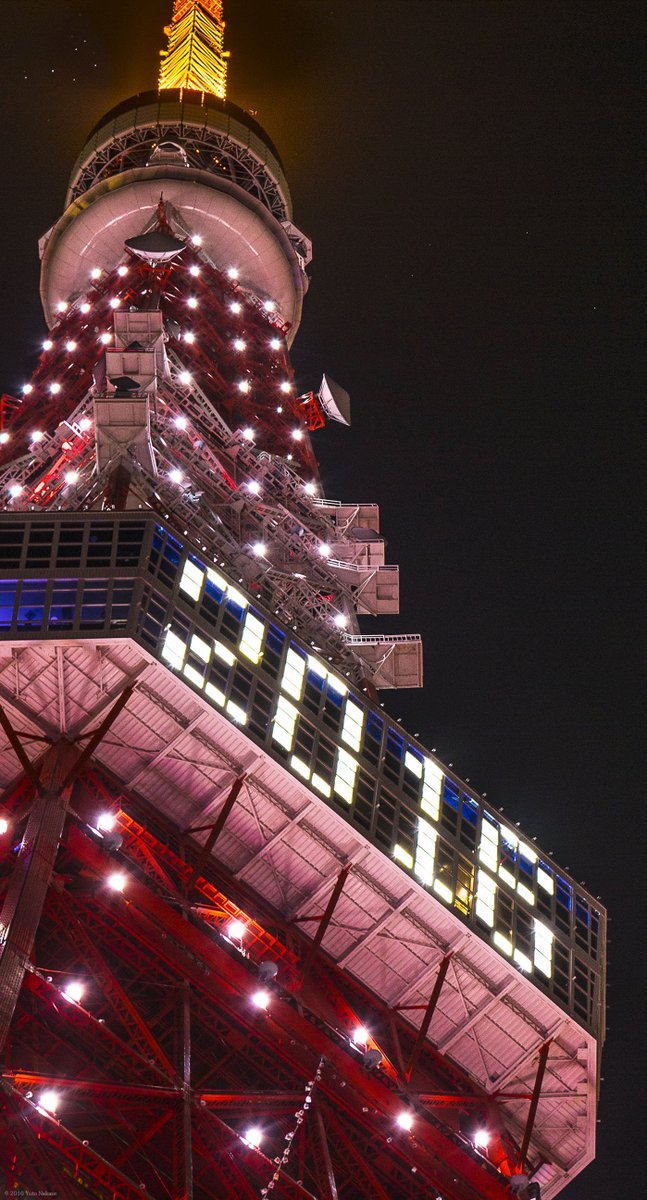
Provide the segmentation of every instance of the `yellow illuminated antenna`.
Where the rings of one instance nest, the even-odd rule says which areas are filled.
[[[226,96],[227,62],[228,54],[223,48],[225,23],[223,17],[222,0],[175,0],[171,24],[164,29],[168,37],[168,50],[160,52],[162,59],[159,78],[159,90],[186,89],[210,93],[224,100]]]

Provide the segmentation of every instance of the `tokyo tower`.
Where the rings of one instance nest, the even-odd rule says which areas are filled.
[[[399,568],[386,562],[377,504],[325,497],[314,450],[329,420],[350,423],[349,395],[328,376],[300,394],[289,358],[307,290],[312,244],[296,224],[279,152],[256,121],[228,99],[225,29],[221,0],[174,0],[157,90],[125,101],[97,122],[73,167],[63,213],[41,241],[41,295],[48,331],[36,369],[18,397],[3,395],[0,410],[0,1181],[12,1192],[117,1200],[492,1200],[552,1200],[594,1157],[600,1047],[604,1039],[606,913],[588,891],[384,711],[381,691],[423,684],[420,637],[371,633],[364,618],[399,612]]]

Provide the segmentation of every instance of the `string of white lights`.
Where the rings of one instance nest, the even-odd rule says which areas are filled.
[[[279,1181],[282,1170],[287,1165],[295,1138],[308,1113],[312,1103],[314,1090],[317,1084],[321,1079],[325,1059],[321,1057],[315,1075],[306,1085],[303,1104],[294,1114],[296,1122],[294,1129],[285,1135],[286,1146],[281,1156],[274,1159],[276,1166],[275,1171],[267,1186],[261,1189],[260,1195],[264,1200],[275,1188]]]

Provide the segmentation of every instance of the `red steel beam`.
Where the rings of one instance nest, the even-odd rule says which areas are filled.
[[[428,1031],[436,1008],[452,957],[451,952],[443,957],[425,1013],[419,1029],[417,1038],[411,1053],[406,1072],[406,1081],[410,1082],[424,1044],[426,1040]]]
[[[202,847],[190,875],[187,885],[187,892],[191,891],[210,857],[217,840],[231,812],[243,786],[246,777],[244,773],[236,778],[212,828],[205,843]]]
[[[317,928],[315,935],[310,944],[301,972],[301,982],[302,986],[308,976],[333,915],[337,904],[341,896],[346,880],[351,869],[351,863],[341,868],[322,917]]]
[[[543,1080],[551,1043],[549,1039],[541,1048],[536,1077],[519,1157],[520,1168],[522,1172],[525,1165],[539,1102]]]
[[[238,1023],[265,1034],[293,1068],[308,1074],[312,1067],[312,1056],[328,1060],[324,1089],[333,1102],[352,1112],[361,1125],[368,1122],[361,1109],[377,1110],[378,1119],[392,1129],[403,1103],[378,1077],[370,1075],[326,1033],[277,996],[273,997],[271,1011],[254,1020],[249,1009],[250,973],[246,964],[230,957],[226,950],[188,923],[146,885],[131,877],[124,895],[117,896],[111,908],[114,919],[136,934],[154,953],[175,964],[177,970],[191,979],[196,987],[210,993],[219,1005]],[[504,1180],[471,1155],[424,1116],[418,1123],[415,1136],[404,1139],[408,1160],[440,1186],[448,1198],[460,1200],[501,1200],[508,1195]],[[111,860],[77,828],[69,829],[68,851],[100,877],[107,871]],[[208,963],[210,972],[207,978],[197,965],[199,960]],[[161,929],[168,933],[165,941],[160,939]],[[308,1047],[304,1061],[302,1048]],[[339,1087],[342,1081],[352,1087]]]

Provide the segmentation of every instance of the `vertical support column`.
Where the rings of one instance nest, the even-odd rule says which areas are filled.
[[[542,1045],[540,1052],[537,1072],[525,1130],[519,1156],[520,1168],[523,1172],[530,1144],[538,1107],[551,1042],[548,1041]]]
[[[50,884],[66,816],[69,791],[65,781],[69,775],[70,756],[79,754],[67,743],[61,742],[46,754],[40,773],[41,782],[47,790],[43,790],[32,809],[0,913],[0,1053],[4,1048],[41,917],[46,895]]]
[[[185,979],[182,991],[182,1030],[183,1052],[183,1145],[184,1167],[184,1191],[183,1200],[193,1200],[194,1189],[192,1125],[191,1058],[191,999],[189,982]]]
[[[406,1079],[409,1083],[416,1066],[426,1038],[440,995],[452,957],[451,950],[442,960],[432,993],[412,1051],[406,1073]]]

